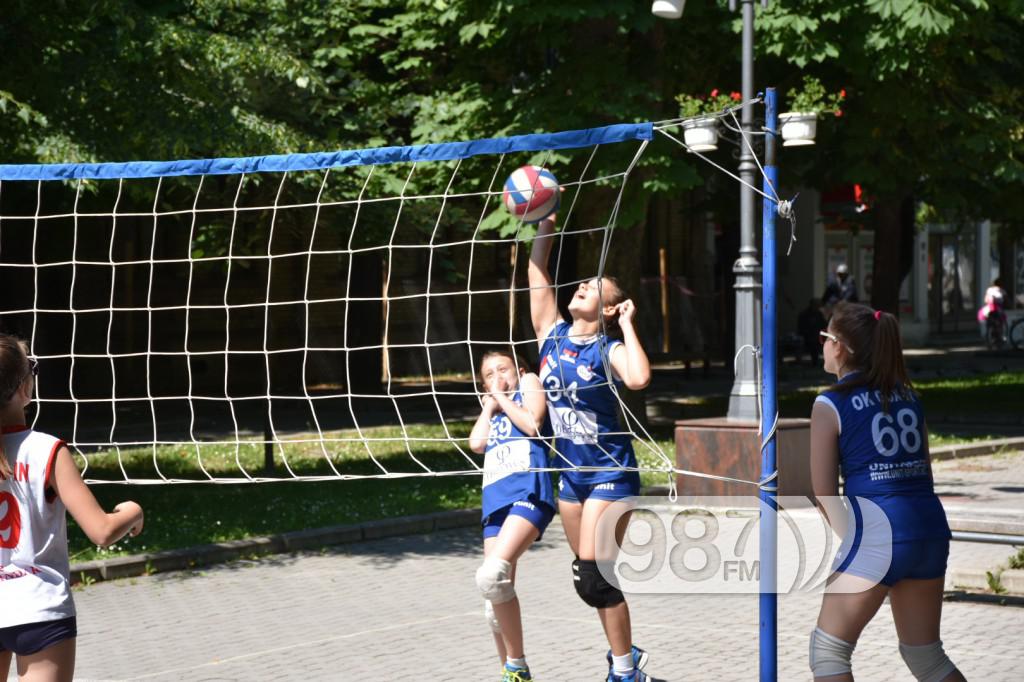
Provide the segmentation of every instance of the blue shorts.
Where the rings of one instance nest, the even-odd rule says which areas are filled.
[[[887,546],[855,545],[852,551],[845,556],[837,556],[835,571],[859,576],[890,587],[905,579],[934,579],[943,577],[946,571],[950,545],[949,539],[943,538],[920,540],[894,541]]]
[[[76,616],[59,620],[46,621],[0,628],[0,653],[9,651],[18,656],[28,656],[39,652],[61,641],[77,637],[77,623]]]
[[[552,520],[555,512],[553,507],[546,503],[533,500],[520,500],[499,509],[482,520],[484,539],[494,537],[498,535],[507,517],[511,515],[523,517],[538,529],[537,541],[541,539],[546,528]]]
[[[592,484],[575,483],[562,473],[559,479],[558,488],[560,501],[580,504],[591,498],[610,501],[614,501],[638,495],[640,488],[640,481],[638,472],[624,472],[613,480]]]

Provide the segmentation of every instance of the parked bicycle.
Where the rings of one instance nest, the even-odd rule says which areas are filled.
[[[1008,336],[1009,341],[1016,350],[1024,351],[1024,316],[1018,319],[1010,326]]]

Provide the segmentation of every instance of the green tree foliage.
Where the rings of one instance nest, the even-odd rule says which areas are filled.
[[[97,161],[251,155],[438,141],[579,128],[676,116],[675,96],[739,86],[739,18],[719,3],[690,3],[681,21],[656,20],[644,2],[551,3],[534,0],[203,0],[59,0],[48,4],[16,0],[7,3],[0,33],[6,56],[0,67],[0,132],[5,162]],[[801,171],[807,183],[825,185],[856,181],[881,201],[899,207],[911,197],[945,212],[1015,220],[1023,209],[1021,42],[1024,5],[1020,0],[867,0],[777,0],[757,15],[758,84],[777,83],[783,95],[809,74],[849,94],[842,118],[824,124],[813,161],[802,168],[795,154],[782,157],[787,183]],[[645,221],[652,198],[676,196],[702,183],[734,213],[735,185],[723,182],[672,145],[651,145],[619,222],[626,227]],[[373,191],[397,193],[407,179],[401,168],[376,169]],[[328,190],[351,191],[361,178],[342,174]],[[621,171],[623,159],[608,155],[598,162]],[[482,171],[477,185],[490,181]]]
[[[774,3],[759,19],[759,47],[774,58],[772,66],[785,97],[786,86],[795,87],[798,81],[788,74],[793,67],[817,75],[830,84],[845,87],[848,97],[842,118],[824,128],[813,163],[804,169],[808,177],[823,178],[827,184],[859,182],[878,209],[865,214],[876,234],[875,306],[895,311],[898,288],[911,263],[908,242],[914,228],[913,202],[924,202],[939,216],[1018,222],[1024,214],[1024,91],[1021,81],[1024,53],[1020,48],[1024,32],[1024,4],[1017,0],[870,0],[862,4],[835,0],[798,0]]]

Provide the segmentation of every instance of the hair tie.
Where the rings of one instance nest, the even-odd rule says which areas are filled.
[[[880,310],[876,310],[874,313],[874,317],[876,321],[879,321],[883,313],[884,312]]]

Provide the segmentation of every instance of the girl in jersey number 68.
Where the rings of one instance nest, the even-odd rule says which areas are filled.
[[[120,503],[110,515],[104,512],[84,483],[64,442],[52,436],[27,428],[24,410],[33,397],[37,362],[28,356],[24,344],[11,336],[0,334],[0,424],[3,433],[0,451],[0,633],[0,674],[5,678],[14,654],[20,681],[69,681],[73,678],[77,629],[75,611],[70,590],[65,508],[94,543],[103,547],[114,543],[127,534],[138,535],[143,526],[143,509],[134,502]]]
[[[825,370],[839,381],[816,398],[811,417],[811,471],[814,494],[828,522],[845,537],[810,640],[810,666],[816,679],[838,682],[853,680],[850,657],[862,631],[888,595],[898,635],[900,653],[916,679],[931,682],[964,680],[944,651],[940,638],[940,622],[950,531],[943,507],[934,492],[923,409],[906,373],[897,318],[860,304],[842,303],[837,306],[826,330],[821,332]],[[839,473],[844,479],[844,498],[837,497]]]
[[[610,646],[608,681],[641,682],[649,678],[640,670],[647,663],[647,653],[633,645],[629,610],[622,592],[605,578],[597,563],[610,561],[613,557],[596,557],[596,529],[602,513],[617,500],[639,494],[640,480],[631,436],[619,424],[618,401],[612,381],[634,390],[645,388],[650,381],[650,365],[633,326],[635,307],[612,277],[582,281],[568,306],[571,322],[561,319],[548,264],[554,233],[554,216],[541,222],[532,249],[529,272],[532,323],[540,346],[540,378],[546,390],[554,438],[554,457],[561,470],[559,482],[559,511],[569,544],[576,557],[572,567],[575,588],[582,601],[597,610]],[[616,528],[616,546],[621,545],[628,518],[625,514]],[[604,330],[621,332],[622,340],[609,337]],[[604,467],[599,471],[581,470],[577,467]]]
[[[554,515],[553,487],[548,473],[527,470],[547,468],[548,447],[541,437],[546,418],[544,391],[537,376],[518,366],[512,352],[500,350],[486,352],[481,359],[480,375],[485,391],[481,413],[470,434],[470,449],[485,454],[482,502],[482,518],[485,558],[475,577],[485,601],[485,609],[503,665],[503,682],[526,682],[533,679],[526,664],[519,602],[514,585],[517,560],[535,540],[539,540]]]

